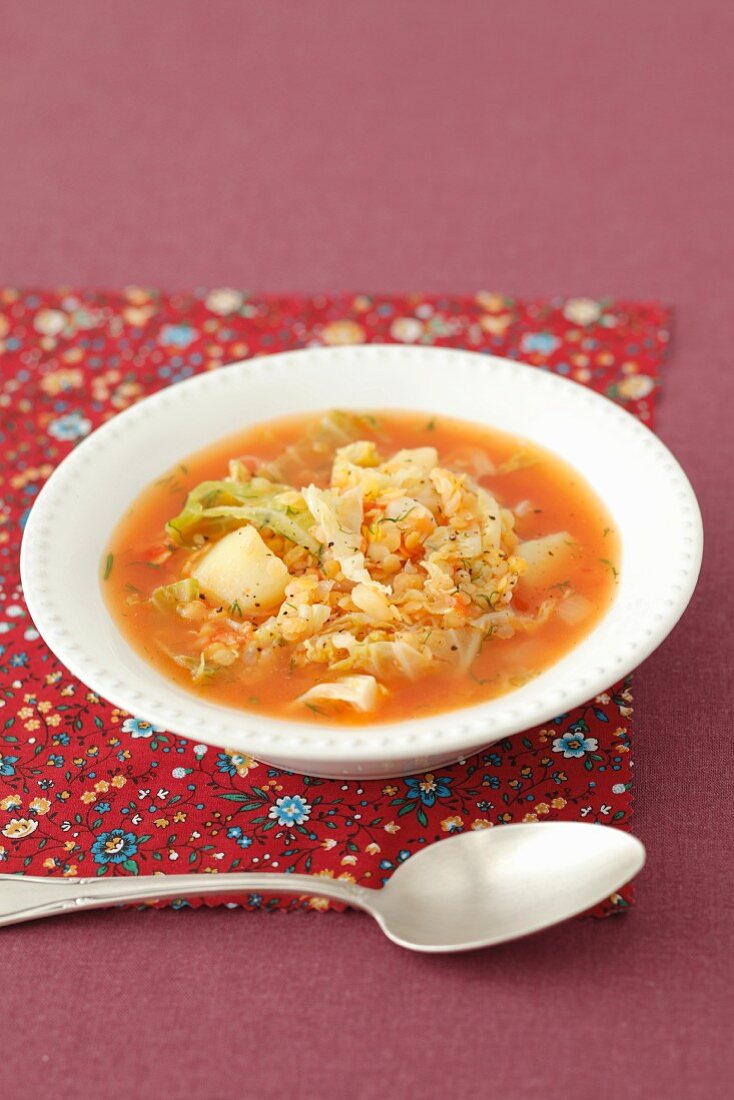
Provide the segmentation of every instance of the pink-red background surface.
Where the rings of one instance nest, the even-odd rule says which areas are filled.
[[[407,289],[458,291],[487,287],[529,296],[559,293],[663,298],[676,306],[674,346],[657,428],[685,465],[701,498],[708,541],[702,581],[684,622],[636,676],[637,831],[649,849],[634,914],[601,924],[572,922],[526,941],[467,957],[430,958],[400,953],[362,916],[244,914],[234,911],[94,914],[5,930],[1,938],[5,1012],[0,1073],[2,1095],[213,1098],[342,1095],[364,1098],[433,1096],[703,1098],[727,1094],[734,1071],[730,1033],[734,936],[732,893],[731,647],[731,320],[734,261],[731,228],[731,55],[734,13],[724,2],[519,2],[374,0],[370,3],[132,2],[119,6],[42,0],[5,6],[0,54],[0,282],[41,285],[233,285],[272,290]]]

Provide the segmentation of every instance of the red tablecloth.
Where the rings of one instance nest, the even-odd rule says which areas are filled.
[[[469,296],[385,295],[259,296],[228,288],[175,296],[136,287],[116,293],[0,289],[3,379],[1,399],[5,460],[0,482],[5,509],[0,526],[0,560],[5,566],[0,588],[0,673],[4,684],[0,738],[0,858],[7,872],[57,876],[273,870],[336,877],[378,888],[414,851],[454,833],[525,821],[582,820],[630,828],[633,778],[630,677],[573,710],[451,766],[395,780],[329,781],[278,770],[224,744],[217,752],[113,707],[69,674],[39,638],[23,602],[18,571],[21,531],[38,490],[54,465],[96,426],[148,394],[201,372],[220,369],[229,359],[322,344],[403,342],[462,347],[516,358],[587,385],[651,424],[660,367],[669,339],[667,310],[655,304],[584,298],[524,301],[485,291]],[[285,899],[257,892],[234,899],[248,908],[328,908],[318,896]],[[633,897],[628,885],[594,910],[598,916],[625,909]],[[219,902],[228,900],[224,879]],[[173,905],[196,904],[190,896]]]

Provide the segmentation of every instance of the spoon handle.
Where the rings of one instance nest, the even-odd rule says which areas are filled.
[[[41,877],[0,874],[0,926],[76,911],[140,902],[212,895],[224,896],[257,892],[325,897],[357,908],[372,909],[368,898],[376,892],[345,881],[335,880],[313,875],[244,872],[246,873],[118,876],[109,879]]]

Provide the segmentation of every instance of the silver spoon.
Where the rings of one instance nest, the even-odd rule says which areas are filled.
[[[0,926],[69,912],[144,901],[258,892],[325,897],[370,912],[386,935],[398,945],[422,952],[455,952],[497,944],[543,929],[592,907],[632,878],[643,867],[645,856],[643,844],[625,832],[592,824],[556,822],[512,825],[458,835],[425,848],[400,865],[382,889],[371,889],[343,881],[311,875],[244,872],[215,875],[194,874],[129,876],[109,878],[49,878],[0,874]]]

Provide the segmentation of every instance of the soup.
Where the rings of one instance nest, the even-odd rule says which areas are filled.
[[[593,628],[613,600],[620,559],[619,540],[608,513],[579,473],[545,449],[490,428],[439,416],[383,410],[375,413],[334,412],[287,418],[257,425],[182,460],[141,494],[113,533],[102,563],[102,586],[112,616],[131,645],[168,678],[214,702],[292,720],[356,724],[399,720],[473,705],[517,688],[561,658]]]

